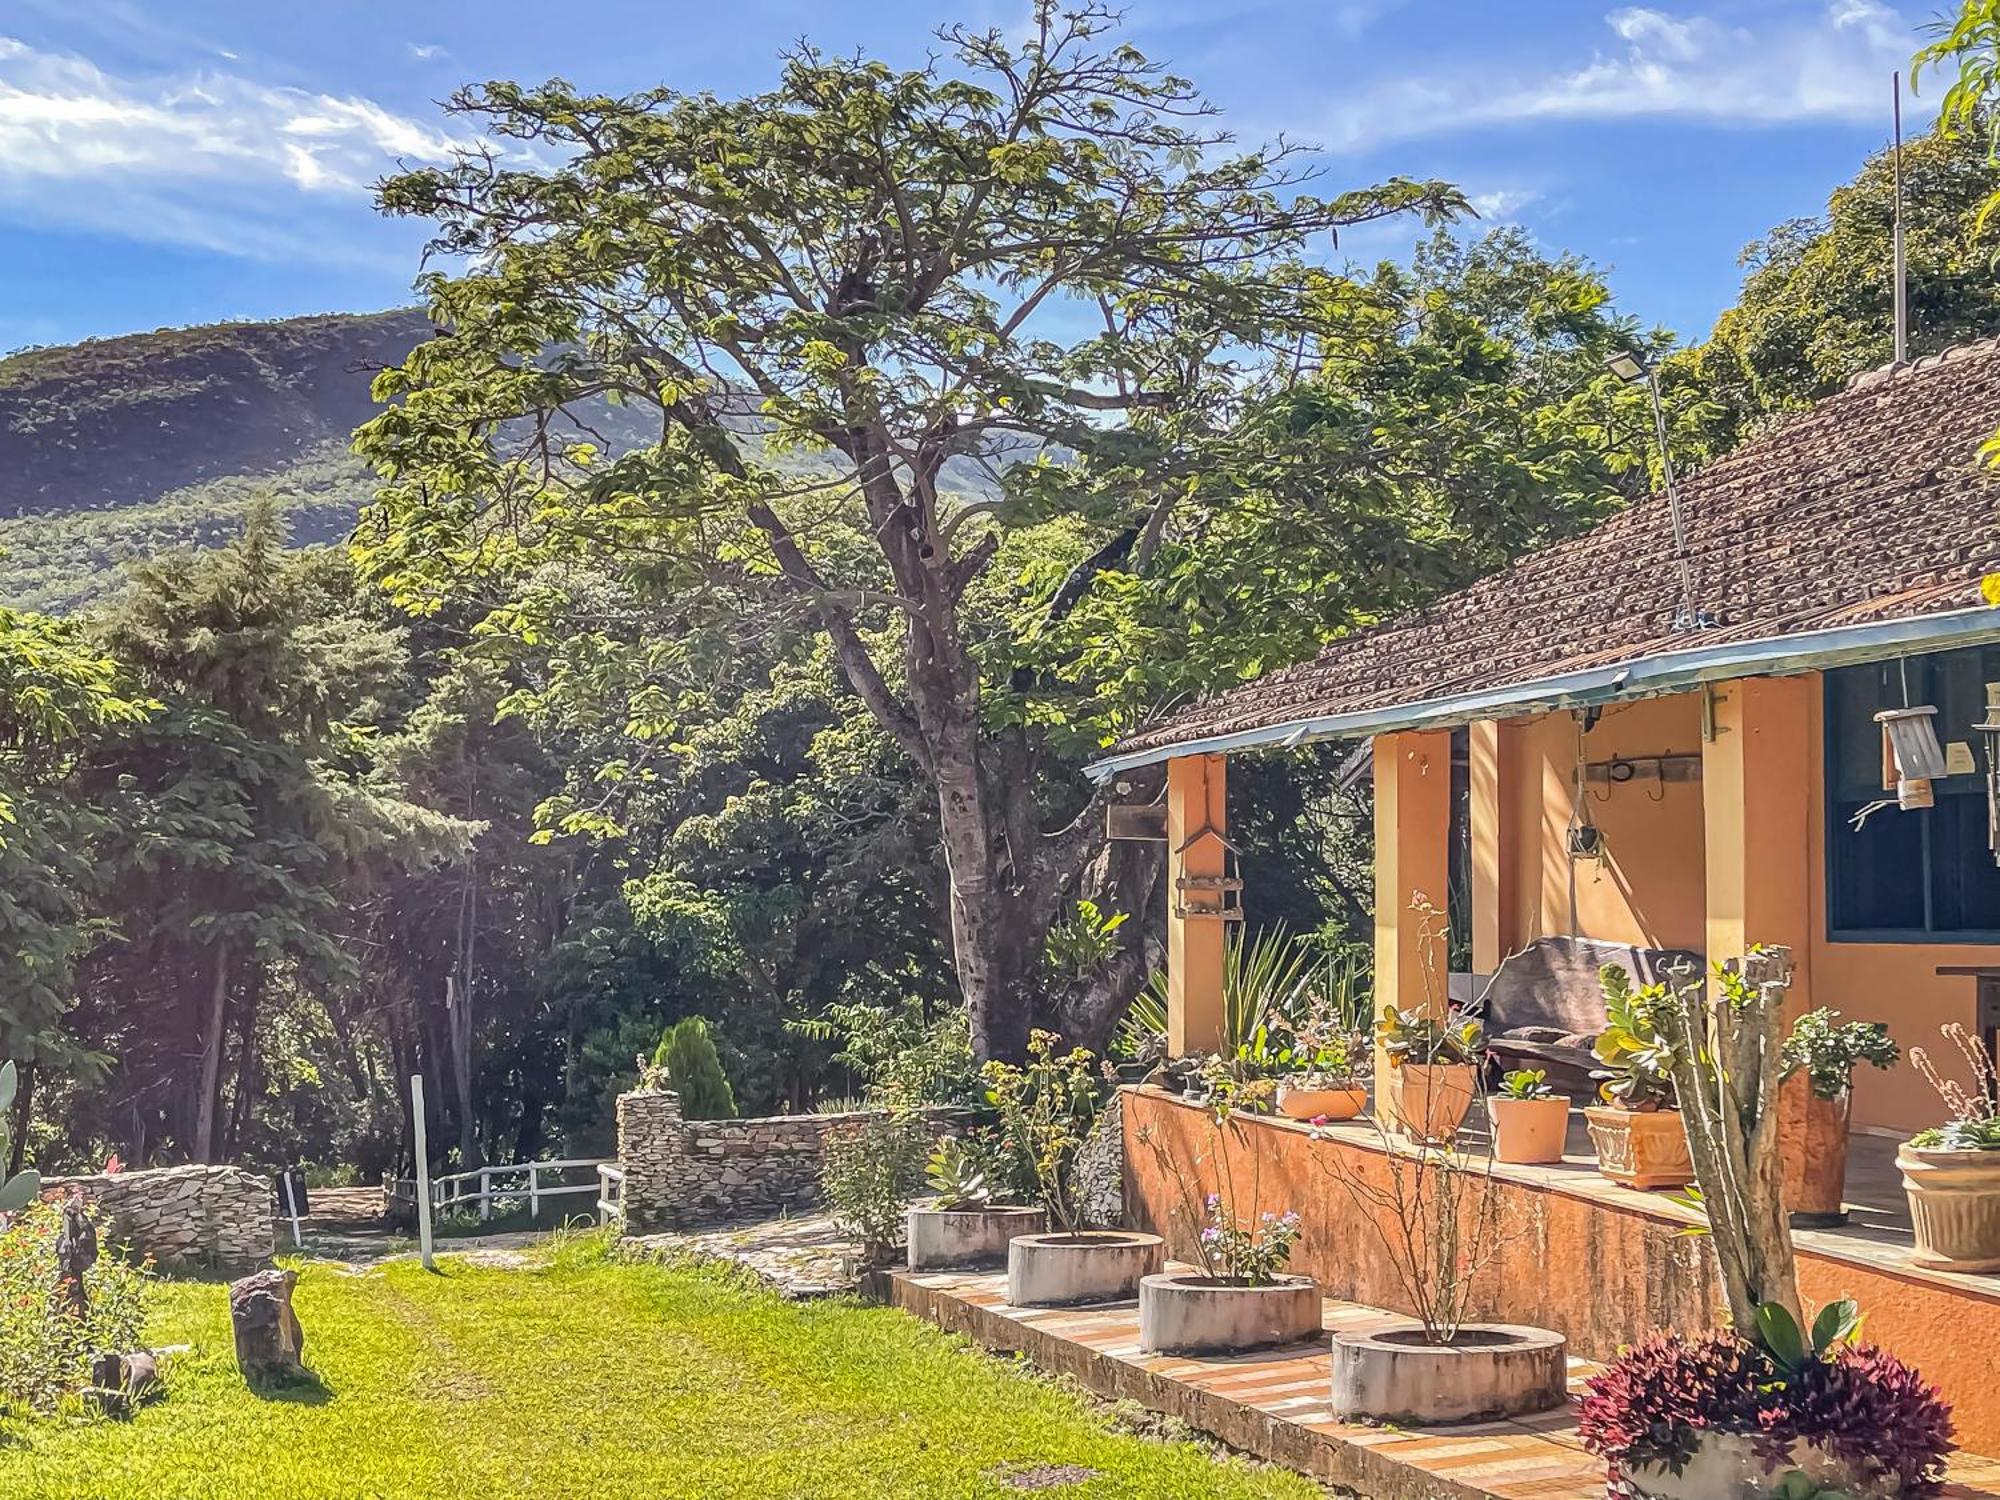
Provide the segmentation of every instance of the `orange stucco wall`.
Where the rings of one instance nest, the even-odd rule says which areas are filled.
[[[1177,1259],[1194,1258],[1174,1170],[1184,1172],[1196,1200],[1228,1176],[1238,1217],[1295,1209],[1303,1222],[1291,1266],[1316,1277],[1330,1295],[1408,1313],[1412,1310],[1381,1236],[1391,1220],[1371,1197],[1388,1185],[1388,1150],[1372,1138],[1315,1139],[1300,1124],[1266,1117],[1239,1117],[1218,1130],[1206,1112],[1150,1088],[1124,1091],[1125,1205],[1128,1222],[1166,1235]],[[1691,1216],[1653,1195],[1612,1188],[1594,1178],[1566,1183],[1531,1168],[1500,1168],[1497,1183],[1498,1249],[1473,1304],[1474,1318],[1528,1323],[1562,1331],[1584,1358],[1608,1359],[1623,1345],[1656,1329],[1709,1327],[1719,1320],[1720,1294],[1708,1245],[1682,1232]],[[1916,1366],[1953,1402],[1959,1444],[1975,1452],[2000,1453],[2000,1383],[1992,1378],[1992,1350],[2000,1335],[2000,1289],[1895,1270],[1802,1246],[1796,1253],[1802,1296],[1811,1305],[1853,1295],[1868,1313],[1867,1336]]]
[[[1504,953],[1542,936],[1569,934],[1611,941],[1710,950],[1712,933],[1742,932],[1752,941],[1778,941],[1772,922],[1795,928],[1797,1007],[1831,1005],[1849,1018],[1886,1021],[1903,1047],[1935,1041],[1941,1023],[1974,1021],[1973,981],[1936,975],[1938,966],[2000,961],[2000,947],[1975,945],[1831,942],[1826,936],[1825,839],[1824,794],[1820,679],[1815,675],[1793,680],[1719,684],[1714,690],[1721,740],[1704,744],[1701,695],[1694,693],[1612,707],[1581,741],[1585,759],[1705,753],[1704,781],[1665,785],[1635,782],[1593,789],[1590,818],[1604,831],[1605,860],[1572,862],[1565,851],[1580,730],[1575,716],[1561,712],[1480,726],[1491,751],[1476,754],[1473,793],[1475,935],[1490,934]],[[1936,1122],[1939,1107],[1933,1092],[1907,1063],[1887,1074],[1865,1069],[1857,1076],[1854,1121],[1861,1128],[1904,1132]],[[1746,724],[1759,742],[1741,748],[1733,738]],[[1710,871],[1710,844],[1727,866]]]

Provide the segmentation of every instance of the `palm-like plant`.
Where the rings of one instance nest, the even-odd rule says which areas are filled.
[[[1316,992],[1337,991],[1337,1008],[1350,1008],[1358,977],[1350,966],[1332,967],[1308,940],[1279,925],[1261,930],[1253,939],[1233,933],[1225,944],[1223,980],[1223,1031],[1218,1051],[1232,1058],[1262,1030],[1270,1031],[1276,1021],[1299,1018]],[[1165,1033],[1168,1025],[1167,974],[1156,970],[1128,1010],[1119,1030],[1120,1051],[1138,1056],[1147,1038]]]
[[[39,1176],[32,1168],[8,1178],[0,1167],[0,1215],[16,1212],[34,1200],[40,1188]],[[4,1159],[11,1149],[6,1122],[16,1097],[17,1075],[14,1063],[10,1061],[0,1065],[0,1159]]]

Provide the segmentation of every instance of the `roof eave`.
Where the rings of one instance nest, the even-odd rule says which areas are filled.
[[[1306,717],[1108,756],[1084,768],[1090,780],[1101,785],[1120,773],[1184,756],[1228,752],[1426,728],[1450,727],[1477,720],[1657,696],[1739,676],[1783,675],[1895,657],[1914,645],[1932,649],[2000,641],[2000,608],[1979,606],[1955,611],[1655,653],[1623,663],[1542,678],[1503,687],[1317,717]]]

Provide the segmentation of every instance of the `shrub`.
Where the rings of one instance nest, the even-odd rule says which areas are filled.
[[[1081,1047],[1058,1053],[1059,1036],[1037,1029],[1030,1034],[1026,1066],[1017,1066],[993,1059],[983,1067],[988,1102],[998,1111],[1002,1141],[1018,1160],[1031,1164],[1039,1196],[1054,1229],[1073,1234],[1082,1227],[1082,1210],[1074,1172],[1077,1154],[1090,1133],[1101,1104],[1094,1055]]]
[[[1612,1367],[1588,1381],[1579,1416],[1579,1435],[1587,1451],[1607,1461],[1614,1481],[1634,1467],[1659,1465],[1679,1474],[1706,1432],[1748,1436],[1775,1475],[1788,1466],[1795,1443],[1814,1443],[1850,1467],[1855,1484],[1868,1491],[1927,1497],[1941,1492],[1946,1455],[1952,1450],[1950,1412],[1935,1388],[1885,1350],[1843,1342],[1853,1316],[1833,1339],[1818,1337],[1831,1312],[1850,1305],[1834,1304],[1816,1325],[1813,1344],[1781,1359],[1770,1346],[1729,1331],[1656,1335],[1627,1351]]]
[[[1853,1070],[1864,1063],[1878,1069],[1892,1069],[1900,1059],[1900,1047],[1890,1038],[1885,1022],[1840,1022],[1840,1012],[1821,1006],[1799,1017],[1784,1045],[1786,1076],[1803,1069],[1814,1094],[1827,1100],[1837,1099],[1850,1090]]]
[[[147,1268],[135,1265],[112,1247],[105,1247],[84,1278],[89,1310],[80,1318],[66,1300],[57,1298],[56,1240],[61,1221],[59,1205],[38,1201],[0,1228],[0,1406],[45,1414],[88,1383],[90,1357],[100,1350],[128,1351],[136,1347],[144,1324],[148,1291]]]
[[[825,1200],[837,1222],[860,1238],[867,1258],[878,1260],[899,1236],[907,1210],[921,1189],[929,1147],[928,1132],[920,1119],[885,1112],[849,1129],[836,1130],[825,1142],[821,1166],[821,1183]]]
[[[692,1120],[736,1118],[737,1110],[734,1095],[704,1017],[689,1016],[668,1029],[655,1056],[655,1069],[664,1069],[668,1087],[678,1094],[683,1117]]]

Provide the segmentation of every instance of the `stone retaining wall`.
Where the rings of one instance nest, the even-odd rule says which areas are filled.
[[[703,1121],[683,1120],[677,1095],[669,1091],[639,1091],[621,1095],[617,1101],[618,1155],[623,1172],[623,1231],[636,1235],[805,1210],[818,1204],[821,1150],[828,1136],[858,1126],[872,1117],[866,1112]]]
[[[162,1267],[194,1264],[242,1268],[270,1260],[275,1248],[273,1183],[269,1178],[234,1166],[187,1165],[99,1175],[43,1178],[42,1197],[57,1198],[77,1191],[103,1214],[103,1236],[108,1243],[128,1245],[135,1256],[149,1256]]]

